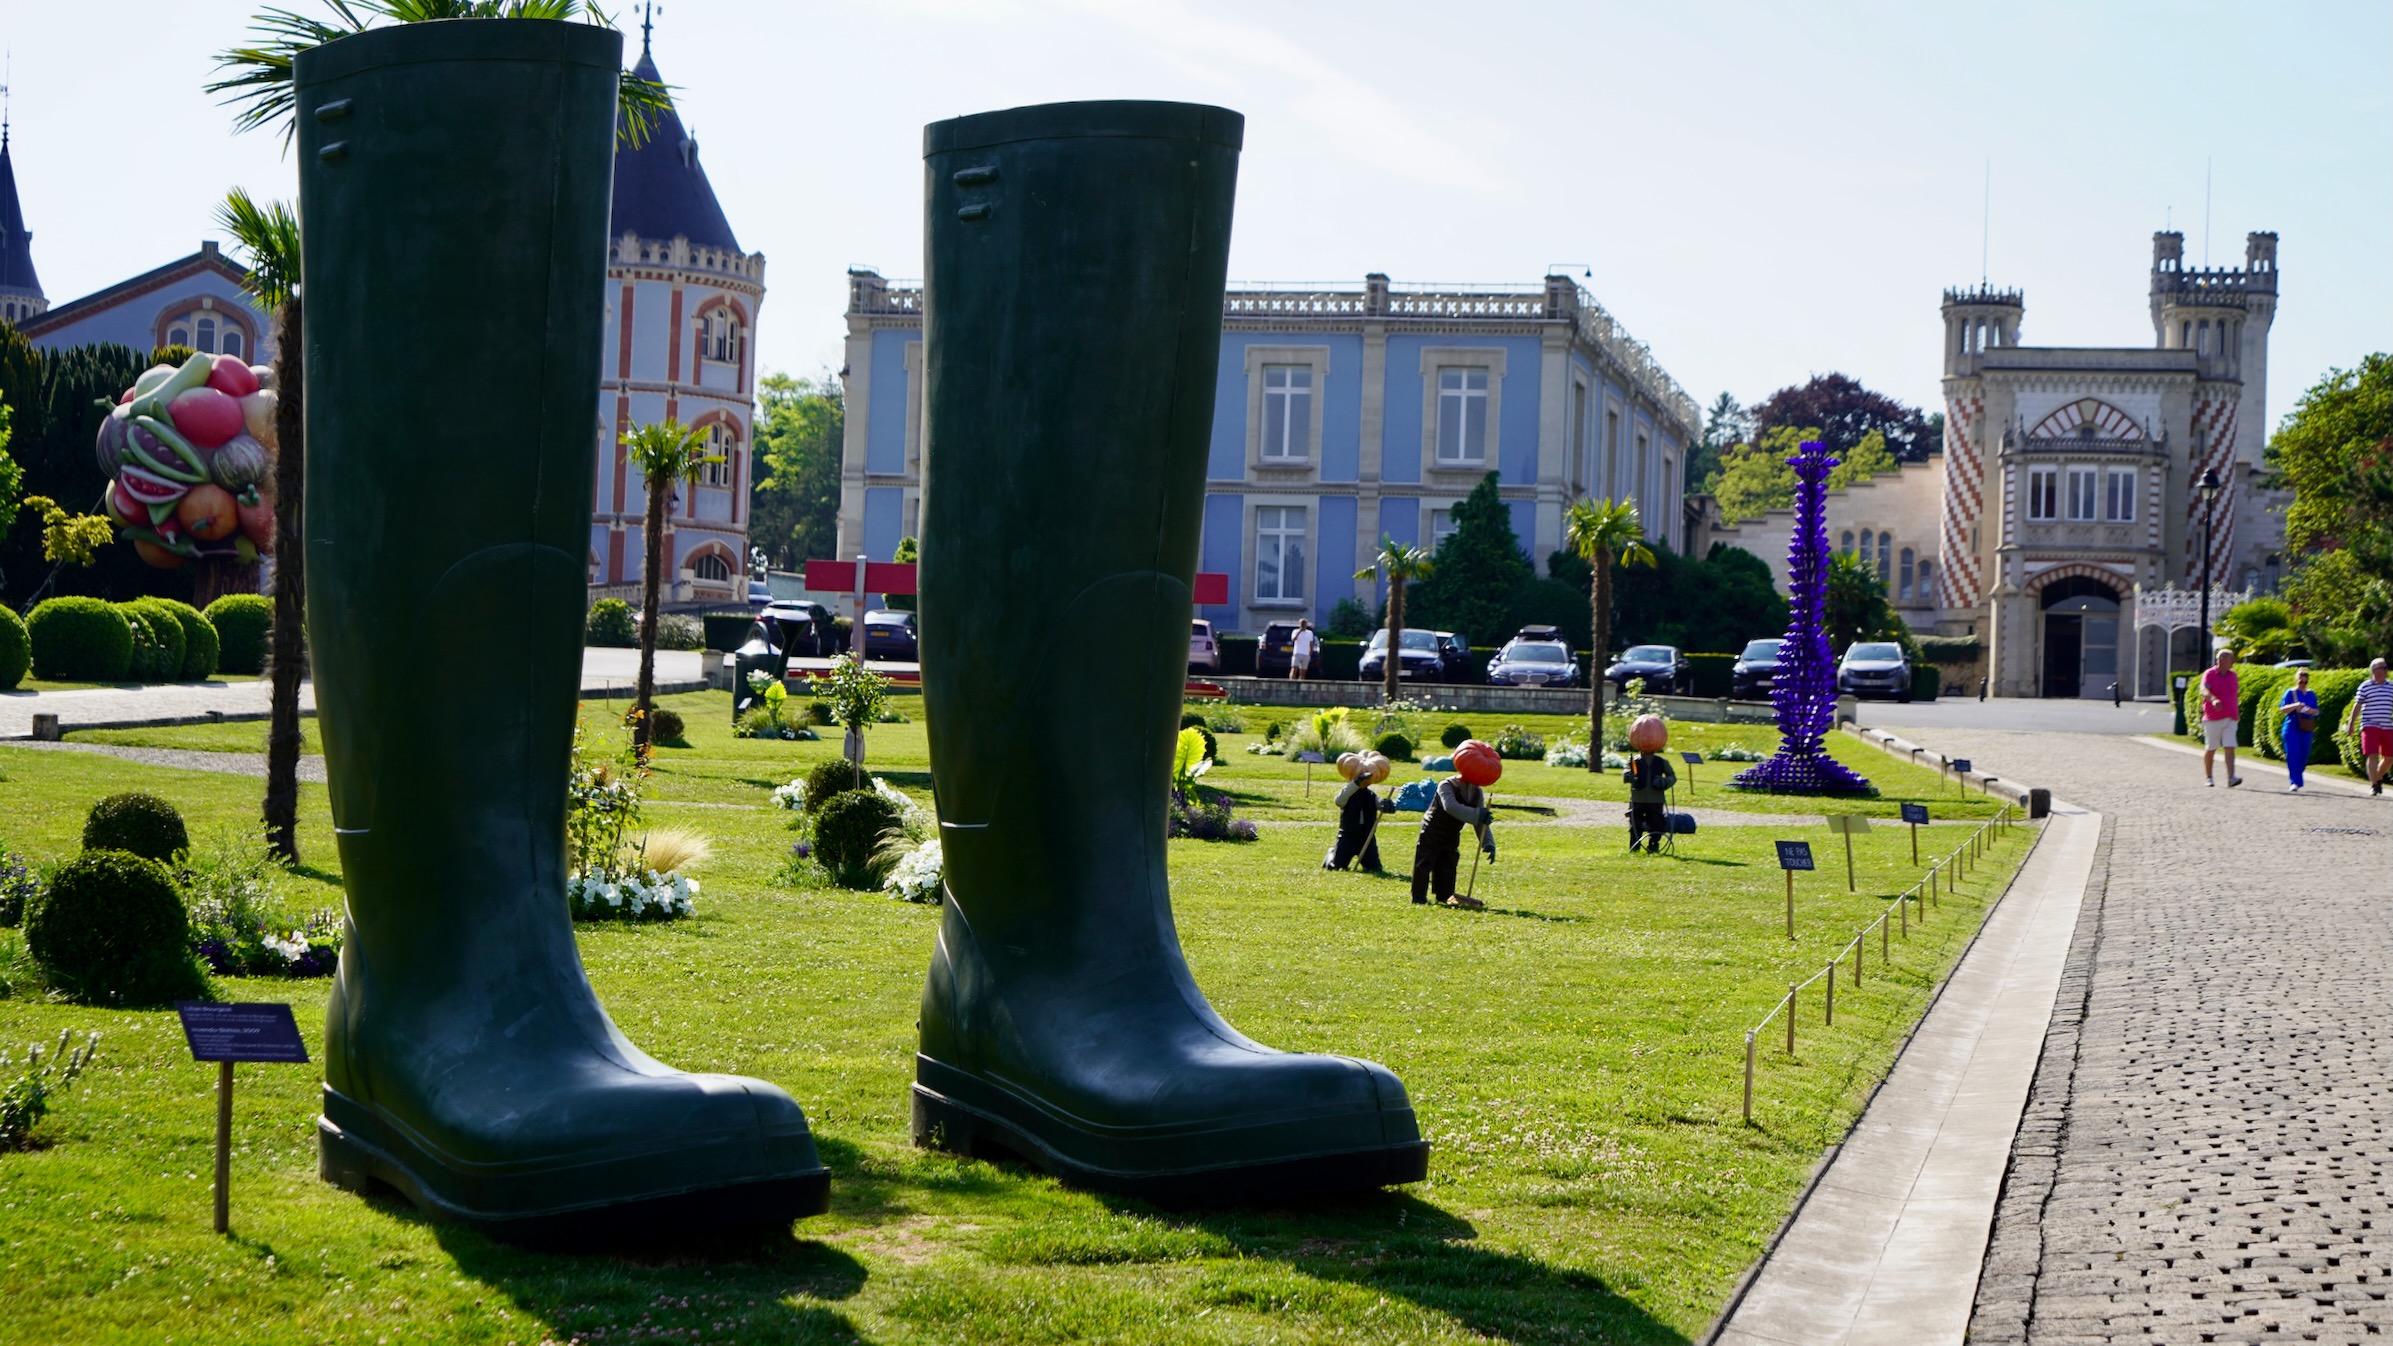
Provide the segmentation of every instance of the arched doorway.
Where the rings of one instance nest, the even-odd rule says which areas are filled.
[[[2120,675],[2119,592],[2113,585],[2082,575],[2062,577],[2045,585],[2040,594],[2043,624],[2043,697],[2107,698]]]

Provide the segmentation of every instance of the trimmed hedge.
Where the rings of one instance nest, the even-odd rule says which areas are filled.
[[[2231,667],[2238,679],[2237,744],[2247,748],[2255,745],[2255,716],[2263,697],[2272,702],[2281,697],[2283,687],[2290,685],[2293,670],[2276,668],[2270,665],[2236,664]],[[2198,742],[2202,740],[2202,675],[2205,669],[2190,673],[2185,696],[2185,709],[2188,737]]]
[[[593,603],[586,615],[585,644],[592,647],[613,648],[632,648],[638,645],[637,621],[629,604],[622,599],[604,598]]]
[[[135,680],[147,683],[162,683],[179,679],[183,665],[186,643],[180,619],[155,598],[144,597],[119,604],[135,630],[135,652],[130,673]]]
[[[1347,681],[1359,680],[1359,662],[1365,647],[1362,640],[1324,638],[1321,644],[1322,668],[1321,677],[1326,680]]]
[[[1733,666],[1740,655],[1727,653],[1690,653],[1685,655],[1690,665],[1688,694],[1708,698],[1728,698],[1733,692]]]
[[[214,676],[220,664],[221,644],[219,633],[200,611],[187,603],[174,599],[156,598],[148,600],[175,617],[181,627],[184,640],[184,654],[178,677],[183,681],[204,681]]]
[[[708,613],[701,617],[704,647],[711,650],[736,651],[746,642],[749,630],[758,618],[748,613],[731,614]]]
[[[254,675],[265,673],[273,619],[273,602],[264,595],[244,593],[225,595],[212,602],[203,614],[216,633],[218,641],[217,670],[225,673]]]
[[[26,620],[35,677],[46,680],[67,681],[120,682],[126,680],[132,662],[134,637],[129,619],[113,605],[96,597],[72,596],[49,599],[34,608]]]
[[[1912,694],[1915,701],[1933,701],[1940,695],[1942,671],[1933,662],[1915,665],[1913,671]]]
[[[48,888],[31,902],[25,921],[26,945],[51,982],[72,999],[100,1005],[154,1005],[207,995],[207,980],[191,948],[187,913],[170,872],[158,862],[120,851],[89,851],[59,867]]]
[[[0,690],[13,689],[19,684],[31,665],[31,641],[24,621],[11,609],[0,605]]]
[[[1965,636],[1917,635],[1915,639],[1919,661],[1932,664],[1969,664],[1977,661],[1983,652],[1980,637]]]
[[[150,793],[134,791],[108,796],[92,805],[82,833],[82,845],[86,851],[121,851],[164,863],[189,850],[188,830],[178,811],[167,801]]]
[[[2340,757],[2337,741],[2343,715],[2347,714],[2353,694],[2368,676],[2364,669],[2313,670],[2310,689],[2319,700],[2320,720],[2318,730],[2314,733],[2309,760],[2311,764],[2334,764]],[[2284,717],[2281,706],[2283,694],[2292,684],[2289,678],[2273,697],[2259,707],[2257,722],[2262,733],[2257,745],[2265,756],[2273,760],[2283,760],[2282,728]],[[2356,761],[2357,743],[2352,746]]]
[[[860,889],[871,886],[875,854],[900,821],[897,807],[877,793],[869,789],[844,791],[826,800],[815,815],[813,856],[840,886]]]
[[[1241,635],[1221,635],[1216,640],[1221,666],[1219,672],[1224,676],[1253,676],[1256,670],[1255,659],[1260,637]]]
[[[1411,739],[1399,731],[1389,731],[1378,736],[1373,743],[1373,749],[1393,761],[1413,761],[1415,746]]]

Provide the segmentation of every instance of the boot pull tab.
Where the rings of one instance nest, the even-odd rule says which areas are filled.
[[[952,179],[958,187],[980,187],[994,183],[999,176],[997,167],[993,164],[963,167],[952,174]],[[992,214],[993,206],[986,201],[962,205],[957,211],[958,219],[968,222],[982,222]]]

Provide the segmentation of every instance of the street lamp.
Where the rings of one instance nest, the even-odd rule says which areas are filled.
[[[2201,652],[2205,665],[2215,656],[2209,647],[2210,633],[2209,623],[2212,576],[2215,503],[2222,487],[2221,479],[2215,469],[2205,469],[2197,487],[2204,504],[2203,562],[2199,606],[2203,648]]]

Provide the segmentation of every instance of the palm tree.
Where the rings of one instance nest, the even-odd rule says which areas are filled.
[[[253,20],[254,45],[231,48],[218,55],[218,66],[227,76],[205,86],[207,92],[228,94],[226,102],[240,106],[234,122],[238,131],[280,126],[288,146],[294,132],[293,60],[299,53],[367,30],[377,22],[407,23],[484,18],[583,20],[612,27],[611,21],[593,0],[322,0],[330,21],[283,9],[266,9]],[[623,114],[618,134],[636,148],[645,142],[657,116],[670,106],[668,87],[626,71],[622,73],[618,103]]]
[[[1356,572],[1355,579],[1385,578],[1388,585],[1386,657],[1384,667],[1384,699],[1390,705],[1399,699],[1398,683],[1400,677],[1405,588],[1408,581],[1426,576],[1434,568],[1431,554],[1414,545],[1396,541],[1383,535],[1374,565]]]
[[[248,259],[245,283],[263,307],[274,311],[277,330],[274,490],[276,567],[270,661],[271,693],[266,787],[262,812],[270,851],[286,863],[297,864],[297,773],[302,746],[298,688],[304,671],[304,384],[300,230],[296,214],[286,202],[259,203],[237,187],[218,208],[218,221]]]
[[[639,427],[621,437],[627,460],[642,476],[647,499],[644,528],[643,603],[639,633],[640,649],[633,728],[634,747],[644,757],[648,751],[654,683],[654,658],[664,555],[664,535],[670,498],[677,482],[695,482],[700,466],[723,461],[722,456],[705,454],[706,432],[703,428],[686,428],[673,419]]]
[[[1571,505],[1566,516],[1565,544],[1591,566],[1592,636],[1588,770],[1600,771],[1603,752],[1603,659],[1609,644],[1609,625],[1612,602],[1611,569],[1615,563],[1654,566],[1655,558],[1646,544],[1635,504],[1627,501],[1598,502],[1584,498]]]

